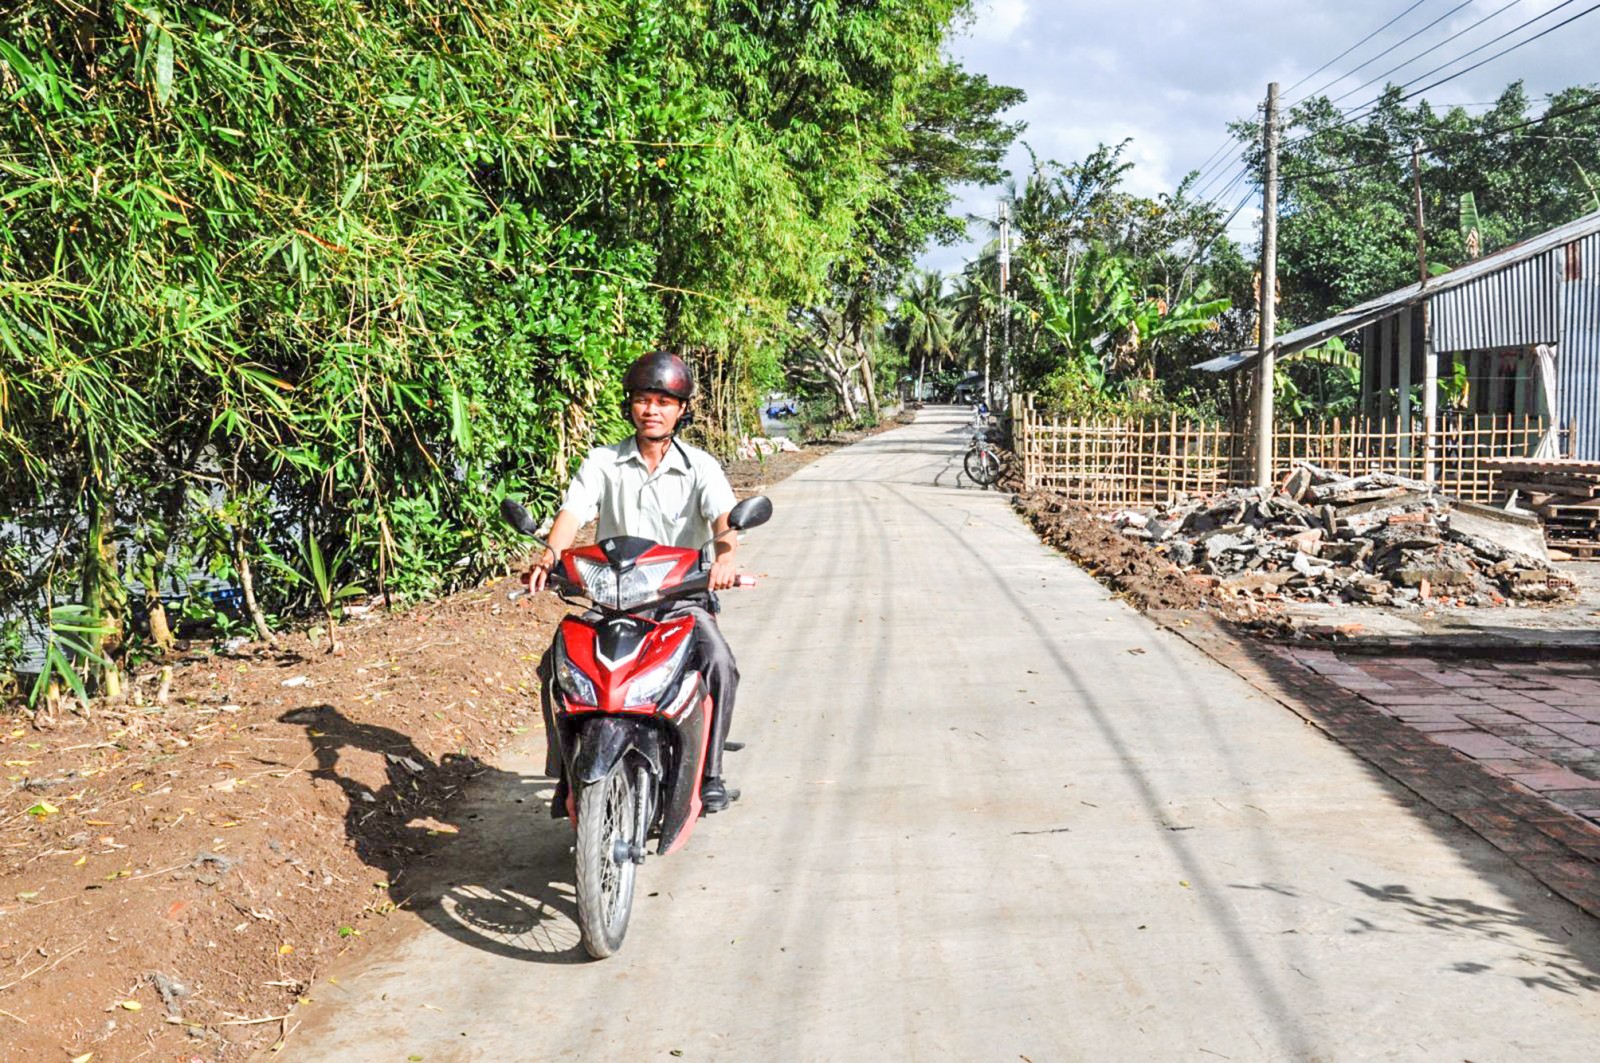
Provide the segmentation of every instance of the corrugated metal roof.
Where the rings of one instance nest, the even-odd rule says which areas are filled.
[[[1600,232],[1600,212],[1594,212],[1517,244],[1506,247],[1427,281],[1426,285],[1413,284],[1345,310],[1320,322],[1297,329],[1278,338],[1273,347],[1279,356],[1293,354],[1387,317],[1401,308],[1416,303],[1426,296],[1431,300],[1492,277],[1509,268],[1533,261],[1572,242]],[[1259,351],[1250,350],[1232,353],[1197,364],[1195,368],[1215,372],[1229,371],[1253,364],[1259,357]],[[1506,285],[1495,285],[1481,297],[1488,299],[1507,294]],[[1464,293],[1456,298],[1456,306],[1479,296],[1476,290],[1470,296]]]

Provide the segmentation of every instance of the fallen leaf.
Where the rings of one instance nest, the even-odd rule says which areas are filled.
[[[291,944],[285,943],[279,946],[278,950],[278,954],[285,955],[292,953],[295,947]]]
[[[17,900],[22,901],[31,900],[39,896],[39,891],[26,891],[17,893],[16,896]]]
[[[75,1057],[70,1060],[70,1063],[90,1063],[93,1057],[94,1053],[91,1051]]]
[[[26,814],[34,816],[41,819],[49,815],[58,813],[59,809],[52,804],[46,801],[42,801],[30,807],[26,810]]]
[[[137,1001],[131,999],[120,1002],[119,1006],[125,1010],[132,1011],[137,1011],[142,1010],[142,1005]]]
[[[137,792],[143,790],[145,784],[142,782],[138,782],[130,785],[130,791]]]
[[[83,866],[87,860],[87,855],[81,856],[73,862],[73,866]]]
[[[1179,885],[1183,888],[1187,889],[1191,887],[1190,883],[1186,880],[1179,880]]]

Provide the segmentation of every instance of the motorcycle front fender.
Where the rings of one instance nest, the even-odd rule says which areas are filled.
[[[631,752],[635,752],[645,759],[659,780],[662,773],[661,737],[658,729],[645,719],[629,718],[606,715],[595,715],[583,723],[578,730],[578,741],[571,765],[569,778],[579,787],[604,780],[612,769]]]

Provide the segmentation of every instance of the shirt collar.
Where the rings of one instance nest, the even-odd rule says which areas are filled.
[[[676,472],[687,476],[691,471],[682,447],[674,441],[668,448],[662,461],[657,468],[657,472]],[[639,450],[636,436],[630,436],[622,443],[618,458],[618,462],[632,462],[647,470],[646,464]]]

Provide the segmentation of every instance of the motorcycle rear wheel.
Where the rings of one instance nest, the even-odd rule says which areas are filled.
[[[973,482],[986,487],[995,483],[999,478],[1001,470],[999,458],[995,452],[984,446],[974,446],[965,456],[964,466],[968,476]]]
[[[583,787],[577,797],[576,889],[580,931],[584,948],[596,960],[610,957],[621,947],[630,918],[637,865],[629,853],[642,850],[646,839],[639,833],[640,803],[646,799],[628,766],[619,762],[603,780]]]

